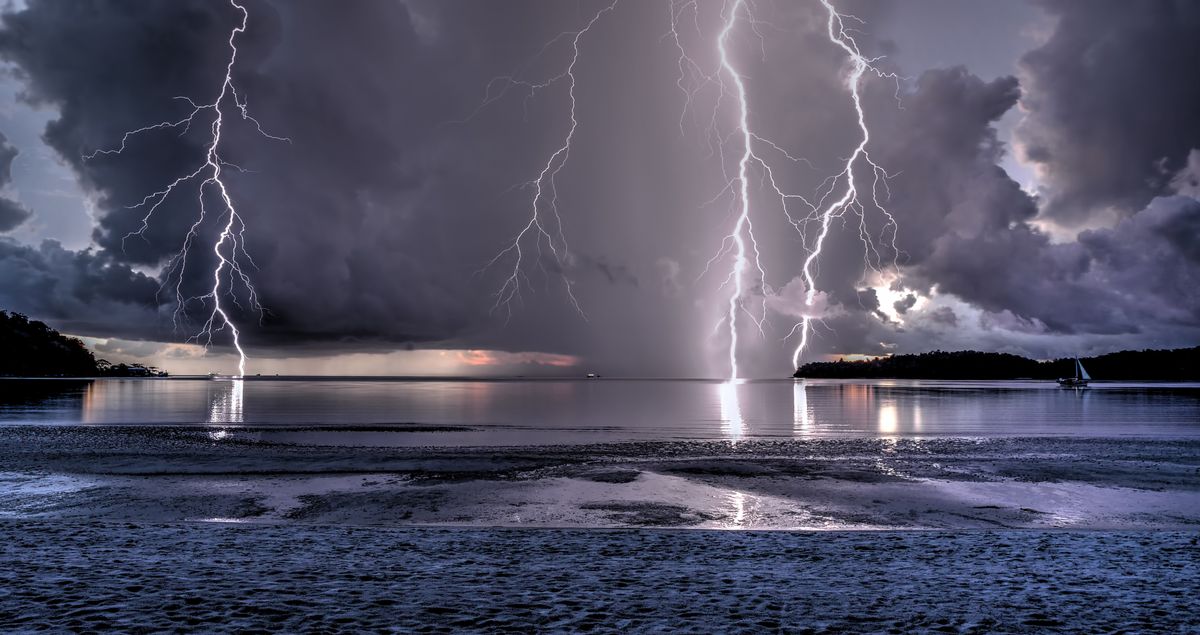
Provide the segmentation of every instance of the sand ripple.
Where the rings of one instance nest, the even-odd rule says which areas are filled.
[[[367,529],[354,527],[191,524],[84,524],[37,521],[1,521],[0,530],[0,627],[4,630],[238,631],[257,630],[300,632],[540,630],[670,632],[759,631],[820,632],[1026,632],[1050,628],[1060,632],[1193,632],[1200,627],[1200,549],[1195,532],[1123,532],[986,531],[934,532],[741,532],[662,530]]]

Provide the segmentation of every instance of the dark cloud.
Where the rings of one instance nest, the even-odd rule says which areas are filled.
[[[419,47],[408,12],[402,3],[337,9],[335,21],[324,2],[290,3],[279,11],[270,3],[250,2],[250,27],[240,45],[237,81],[256,114],[271,131],[295,139],[290,146],[256,136],[250,124],[232,116],[225,132],[224,158],[252,172],[228,176],[235,199],[250,225],[250,250],[262,268],[255,276],[271,312],[267,337],[337,339],[367,334],[404,340],[445,338],[463,326],[465,310],[443,267],[428,267],[421,253],[445,252],[447,236],[431,228],[414,231],[412,215],[425,186],[438,178],[428,159],[408,146],[430,142],[428,131],[449,113],[439,95],[436,66]],[[138,3],[132,2],[34,2],[26,11],[5,15],[0,54],[17,65],[26,81],[28,99],[56,107],[61,115],[46,128],[45,140],[73,165],[98,198],[102,212],[94,239],[115,260],[158,267],[177,251],[196,214],[196,188],[185,187],[158,209],[144,237],[125,239],[140,226],[146,210],[125,208],[199,166],[210,113],[203,113],[188,134],[154,133],[134,138],[125,154],[84,160],[83,153],[120,144],[123,131],[182,117],[189,106],[172,98],[181,94],[202,103],[214,99],[229,50],[222,45],[239,16],[228,4],[209,2]],[[186,295],[204,289],[205,254],[200,249],[184,283]],[[429,100],[411,100],[408,86],[424,86]],[[212,239],[217,225],[202,227],[200,244]]]
[[[0,232],[7,232],[15,228],[29,218],[31,212],[17,201],[5,196],[0,196]],[[11,170],[12,164],[18,154],[19,150],[10,144],[4,134],[0,133],[0,189],[6,187],[11,181],[12,177]]]
[[[74,334],[98,334],[136,338],[151,336],[170,337],[170,332],[156,317],[158,282],[115,261],[103,252],[88,250],[78,252],[66,249],[54,241],[46,241],[37,247],[21,245],[10,239],[0,237],[0,304],[10,310],[51,320],[62,329]]]
[[[1025,192],[997,165],[1006,150],[996,137],[995,122],[1016,103],[1020,91],[1013,77],[986,82],[959,68],[924,72],[912,93],[904,96],[904,110],[877,110],[887,127],[879,143],[882,160],[902,173],[891,181],[891,209],[903,222],[898,237],[905,284],[918,290],[953,295],[982,310],[988,328],[1066,333],[1133,334],[1161,331],[1165,325],[1185,325],[1199,321],[1196,263],[1197,201],[1185,196],[1159,199],[1112,227],[1082,233],[1076,242],[1055,243],[1032,223],[1040,216],[1036,200]],[[958,320],[949,313],[931,315],[935,322],[952,325]]]
[[[1124,215],[1140,209],[1154,196],[1166,192],[1171,176],[1183,167],[1189,151],[1200,146],[1200,83],[1195,82],[1196,64],[1200,57],[1200,4],[1189,0],[1153,0],[1148,2],[1041,0],[1037,2],[1056,23],[1046,44],[1026,54],[1020,62],[1026,90],[1021,104],[1028,111],[1017,132],[1027,157],[1039,165],[1046,187],[1043,214],[1068,226],[1083,224],[1098,211],[1109,206]]]
[[[1147,207],[1109,229],[1086,231],[1080,234],[1079,243],[1091,264],[1080,283],[1092,289],[1095,297],[1114,303],[1131,318],[1127,326],[1132,329],[1150,328],[1163,324],[1194,328],[1200,324],[1200,252],[1196,239],[1200,234],[1200,201],[1185,195],[1155,198]],[[1100,308],[1096,302],[1087,307],[1093,311]]]
[[[894,302],[893,306],[897,313],[904,315],[915,305],[918,299],[914,294],[910,293],[905,295],[902,299]]]
[[[891,193],[888,206],[902,214],[897,239],[901,264],[920,268],[940,247],[939,241],[1006,231],[1033,218],[1037,213],[1036,204],[997,164],[1006,149],[997,137],[994,123],[1017,102],[1020,92],[1015,78],[1006,77],[987,82],[959,67],[924,72],[917,81],[914,90],[903,96],[903,109],[878,107],[873,113],[885,132],[878,134],[877,148],[882,163],[899,174],[889,182]],[[890,96],[876,93],[877,102]]]
[[[122,132],[153,123],[177,119],[186,111],[186,104],[175,99],[178,95],[206,99],[213,88],[199,89],[206,82],[211,86],[223,52],[214,46],[234,17],[231,7],[215,3],[188,2],[141,5],[117,2],[37,2],[24,11],[4,15],[0,39],[0,55],[14,64],[18,76],[24,79],[24,98],[34,103],[55,107],[61,116],[47,126],[43,137],[79,174],[85,186],[98,193],[100,208],[114,211],[101,217],[97,237],[102,246],[111,248],[141,221],[136,210],[120,211],[170,182],[186,167],[194,168],[199,155],[195,135],[180,137],[171,133],[155,136],[147,143],[138,139],[129,155],[84,162],[83,154],[120,144]],[[181,201],[168,201],[146,241],[133,242],[122,256],[145,264],[157,264],[189,222]]]
[[[15,228],[26,220],[31,215],[30,211],[18,203],[8,198],[0,197],[0,232],[6,232]]]
[[[958,326],[958,316],[951,307],[939,307],[929,313],[929,319],[936,324],[952,327]]]
[[[229,119],[222,154],[248,172],[228,171],[229,188],[247,223],[247,247],[258,266],[252,273],[268,315],[238,314],[248,345],[284,355],[434,345],[582,355],[600,371],[724,374],[724,332],[713,332],[728,302],[727,255],[705,271],[731,225],[733,201],[720,195],[735,161],[714,149],[711,122],[726,132],[736,113],[712,85],[688,99],[678,88],[678,53],[664,37],[668,11],[659,3],[624,3],[581,41],[574,146],[554,192],[570,251],[559,261],[544,244],[524,243],[520,298],[511,309],[496,305],[495,291],[514,270],[513,252],[490,264],[529,220],[530,186],[567,131],[566,86],[561,81],[529,97],[520,88],[478,110],[490,80],[504,74],[535,82],[560,74],[570,46],[563,39],[539,56],[543,43],[580,24],[602,3],[449,1],[366,3],[252,1],[235,79],[262,125],[292,143],[267,140],[237,116]],[[1073,58],[1113,60],[1145,39],[1129,25],[1106,24],[1104,47],[1081,40],[1086,11],[1053,2],[1047,8],[1063,17],[1049,43],[1026,59],[1027,85],[1010,76],[986,81],[959,67],[930,70],[902,88],[874,77],[864,84],[872,156],[890,171],[888,207],[899,221],[895,252],[880,243],[869,264],[900,263],[902,298],[886,297],[904,322],[891,321],[867,278],[859,228],[849,219],[834,224],[818,273],[819,298],[831,315],[815,340],[813,352],[883,352],[903,334],[911,346],[933,347],[946,328],[983,328],[962,309],[918,307],[918,295],[952,295],[985,315],[986,328],[1034,333],[1151,333],[1196,320],[1196,213],[1182,166],[1196,123],[1180,119],[1196,88],[1174,87],[1176,93],[1115,67],[1112,84],[1143,88],[1180,134],[1169,139],[1152,126],[1145,139],[1113,112],[1141,113],[1136,96],[1090,92],[1105,78],[1063,67]],[[199,165],[205,121],[181,136],[169,131],[138,137],[124,155],[83,160],[84,153],[118,144],[124,130],[181,117],[187,109],[175,96],[212,100],[226,61],[225,37],[239,15],[224,3],[196,0],[155,3],[78,0],[34,2],[2,19],[0,57],[16,66],[30,100],[59,113],[44,135],[97,201],[96,249],[73,254],[50,242],[37,248],[0,242],[0,301],[81,334],[171,338],[154,297],[161,281],[142,275],[166,264],[195,217],[195,188],[182,190],[159,210],[145,235],[126,240],[146,212],[126,207]],[[811,194],[851,151],[859,133],[845,85],[846,55],[827,41],[820,3],[767,3],[759,9],[772,28],[731,41],[731,52],[746,71],[755,127],[809,162],[781,162],[776,177],[788,190]],[[1169,183],[1180,196],[1157,199],[1116,226],[1058,244],[1036,228],[1040,205],[998,166],[1006,151],[994,126],[1020,99],[1033,107],[1021,137],[1034,151],[1043,146],[1052,192],[1050,218],[1092,214],[1098,205],[1135,203],[1138,211]],[[764,187],[754,191],[755,225],[769,280],[758,290],[795,309],[805,245]],[[786,370],[779,340],[793,324],[774,315],[764,338],[747,326],[745,367],[764,373]],[[707,6],[684,41],[710,69],[718,5]],[[1091,165],[1078,147],[1100,127],[1113,136],[1104,145],[1122,166]],[[182,287],[187,296],[211,285],[211,253],[196,250]],[[1192,9],[1163,3],[1140,21],[1152,32],[1167,5],[1186,20]],[[871,24],[889,11],[864,2],[848,8]],[[1161,54],[1132,50],[1129,65],[1149,64]],[[588,318],[578,316],[565,295],[565,276]],[[204,245],[218,228],[211,216],[197,238]],[[863,33],[860,42],[872,55],[886,50]],[[883,229],[876,214],[866,230],[877,237]],[[909,322],[923,317],[936,328],[926,332]],[[1064,120],[1078,106],[1081,122]]]
[[[223,158],[250,171],[227,174],[231,192],[249,226],[247,247],[260,268],[252,275],[269,312],[260,328],[254,314],[238,314],[252,345],[349,347],[439,341],[517,349],[553,346],[565,352],[611,348],[567,305],[559,273],[579,283],[588,311],[603,314],[607,304],[637,305],[627,296],[669,251],[649,242],[635,265],[627,250],[614,249],[623,217],[640,214],[653,199],[619,187],[618,180],[652,163],[662,165],[676,130],[649,122],[659,139],[624,124],[617,135],[604,130],[614,76],[606,65],[615,42],[628,35],[639,44],[625,47],[625,66],[651,48],[665,71],[674,63],[659,39],[662,14],[635,5],[585,42],[591,52],[580,66],[580,98],[606,107],[581,114],[580,148],[605,138],[624,144],[603,152],[579,152],[563,175],[559,199],[568,223],[564,233],[579,242],[560,267],[528,242],[517,319],[507,325],[493,294],[513,265],[510,257],[486,266],[527,220],[531,190],[512,187],[535,176],[567,124],[565,84],[559,82],[530,101],[516,95],[487,107],[466,123],[452,124],[476,109],[491,78],[521,67],[564,28],[579,26],[589,8],[528,3],[360,3],[338,7],[318,1],[278,3],[248,2],[252,19],[242,40],[235,80],[263,126],[293,143],[277,143],[254,134],[253,126],[235,117],[227,121]],[[82,159],[86,152],[119,144],[123,131],[181,117],[188,111],[177,94],[208,102],[215,95],[228,51],[222,44],[239,14],[223,3],[188,1],[157,4],[89,1],[36,3],[4,17],[0,55],[18,68],[30,100],[59,111],[44,137],[77,171],[100,205],[95,241],[106,258],[139,266],[160,267],[175,253],[195,215],[196,188],[184,188],[158,209],[144,236],[127,237],[141,225],[145,210],[126,207],[199,165],[208,112],[183,136],[170,131],[137,137],[123,155]],[[184,295],[200,294],[210,285],[211,255],[199,249],[185,271]],[[559,73],[568,48],[558,47],[522,71],[535,80]],[[674,82],[646,79],[672,99],[661,106],[665,121],[678,116]],[[209,245],[218,228],[211,217],[196,242]],[[661,19],[637,29],[640,14]],[[623,310],[620,319],[633,319],[644,310]]]
[[[876,240],[880,268],[889,269],[894,259],[903,275],[903,281],[910,289],[927,294],[937,291],[959,295],[969,302],[980,301],[980,293],[1001,261],[988,258],[983,280],[976,280],[980,272],[959,266],[951,252],[977,237],[999,236],[1029,230],[1025,223],[1037,215],[1037,204],[997,165],[1006,151],[996,134],[995,123],[1017,103],[1020,93],[1016,78],[1005,77],[986,82],[960,66],[923,72],[896,97],[896,85],[887,81],[868,81],[863,92],[872,131],[871,156],[893,175],[880,190],[881,200],[898,221],[895,253],[887,240]],[[882,311],[874,289],[863,290],[864,248],[856,226],[837,226],[838,232],[827,245],[818,285],[845,312],[817,344],[821,352],[886,352],[881,343],[891,340],[897,324]],[[915,295],[893,305],[901,316],[916,303]],[[868,175],[859,179],[859,191],[870,192],[873,183]],[[878,237],[883,229],[876,223],[867,233]]]

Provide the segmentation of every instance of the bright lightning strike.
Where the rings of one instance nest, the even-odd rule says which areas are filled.
[[[833,220],[850,214],[858,218],[858,233],[864,244],[865,267],[878,272],[881,258],[867,223],[867,208],[860,202],[854,166],[864,161],[874,176],[870,203],[885,216],[881,238],[890,233],[892,250],[895,254],[895,220],[880,203],[879,188],[886,190],[888,174],[870,158],[867,149],[869,134],[859,94],[861,79],[869,71],[881,77],[897,77],[874,67],[875,60],[864,57],[843,23],[856,17],[839,14],[827,0],[820,0],[829,14],[829,39],[849,54],[854,65],[848,81],[862,138],[840,172],[824,181],[813,198],[785,190],[776,180],[777,161],[812,164],[754,129],[745,78],[729,52],[729,43],[740,22],[744,19],[759,39],[763,38],[747,0],[727,0],[721,10],[722,23],[714,43],[720,67],[710,72],[687,53],[680,35],[680,23],[690,10],[695,28],[699,32],[699,4],[694,0],[670,0],[670,38],[678,51],[679,86],[686,98],[684,113],[690,109],[697,94],[708,85],[716,85],[717,100],[708,129],[708,139],[725,170],[725,145],[735,137],[740,148],[735,174],[726,173],[726,183],[718,197],[732,195],[734,223],[730,232],[724,236],[719,251],[706,263],[705,272],[720,258],[732,254],[732,265],[722,287],[732,287],[725,314],[717,326],[727,328],[729,341],[728,358],[730,380],[739,378],[738,353],[739,346],[738,317],[745,314],[763,334],[766,317],[766,299],[772,294],[754,233],[751,176],[758,176],[770,197],[777,199],[790,225],[798,231],[807,252],[803,267],[806,314],[785,339],[800,331],[801,341],[793,356],[794,367],[807,346],[816,308],[816,269]],[[719,131],[717,111],[727,96],[736,103],[736,129],[732,134]],[[821,231],[811,240],[806,230],[811,223],[818,223]],[[752,293],[760,294],[762,301],[753,307],[750,301]],[[805,210],[802,215],[792,214],[798,204]]]
[[[532,241],[537,253],[537,262],[545,274],[542,246],[548,248],[561,277],[565,291],[574,309],[586,320],[586,316],[574,292],[573,283],[567,273],[567,268],[572,259],[559,210],[559,197],[557,177],[569,161],[571,149],[578,126],[575,70],[581,54],[581,41],[598,21],[616,8],[619,0],[613,1],[599,10],[579,30],[561,33],[543,46],[542,53],[555,43],[565,39],[570,41],[571,51],[568,63],[563,71],[543,81],[535,82],[519,79],[514,75],[499,77],[489,82],[485,99],[476,111],[501,98],[509,89],[520,88],[525,90],[527,100],[540,91],[562,81],[566,81],[569,104],[569,126],[559,145],[549,156],[535,178],[521,185],[533,190],[529,218],[507,247],[502,250],[484,266],[483,271],[511,256],[512,266],[495,295],[492,311],[504,310],[507,316],[511,318],[513,301],[520,303],[522,284],[533,287],[523,268],[528,242]],[[493,95],[492,90],[497,83],[503,87]]]
[[[709,84],[716,85],[718,94],[708,132],[709,142],[719,156],[723,171],[725,167],[725,146],[728,138],[737,137],[740,144],[736,173],[729,178],[720,195],[732,193],[735,219],[732,230],[723,238],[720,250],[705,266],[706,273],[716,260],[727,254],[733,254],[733,263],[722,285],[732,287],[725,315],[716,327],[726,326],[729,338],[728,359],[730,380],[737,379],[740,375],[737,355],[739,347],[738,316],[744,314],[762,334],[766,317],[767,276],[754,232],[751,203],[751,167],[757,167],[784,203],[785,214],[789,199],[802,197],[783,193],[775,183],[771,164],[758,153],[757,144],[775,151],[790,161],[806,162],[791,155],[777,144],[757,133],[750,124],[750,109],[745,80],[729,53],[729,41],[744,13],[756,36],[762,39],[745,0],[735,0],[732,4],[726,3],[722,11],[722,25],[714,41],[720,67],[709,73],[686,52],[679,35],[679,23],[686,11],[691,11],[695,27],[699,31],[699,6],[695,0],[679,3],[671,2],[671,38],[679,53],[678,64],[680,75],[677,83],[686,96],[685,113],[699,91]],[[717,112],[724,97],[735,99],[737,120],[735,134],[727,135],[718,131]],[[763,296],[756,313],[748,303],[751,290],[756,290]],[[700,80],[699,85],[689,89],[685,83],[685,75],[690,75],[693,81]],[[726,83],[727,76],[732,86]]]
[[[894,74],[883,72],[873,65],[877,59],[865,57],[844,24],[846,19],[862,22],[854,16],[839,14],[829,0],[820,0],[828,13],[827,30],[829,40],[846,52],[852,63],[852,69],[846,81],[853,103],[861,138],[851,155],[847,159],[841,172],[833,177],[829,189],[821,200],[820,231],[804,262],[803,271],[806,292],[805,303],[810,312],[792,330],[800,330],[800,340],[793,354],[793,367],[797,367],[809,341],[813,317],[811,313],[816,295],[814,267],[829,231],[832,219],[849,211],[858,215],[859,233],[867,250],[864,256],[867,268],[876,269],[869,256],[875,254],[875,263],[880,260],[866,225],[866,209],[861,201],[856,182],[855,165],[861,160],[872,173],[871,204],[885,216],[884,232],[891,231],[890,247],[893,255],[893,269],[898,252],[895,244],[897,227],[893,216],[879,201],[878,191],[881,183],[886,190],[888,173],[872,160],[867,149],[870,137],[860,94],[860,85],[865,74],[870,72],[880,77],[898,78]],[[844,191],[840,197],[826,205],[826,200],[844,178]]]
[[[737,317],[743,306],[745,293],[744,280],[749,262],[747,248],[748,241],[753,251],[753,263],[760,281],[765,281],[766,275],[761,263],[750,217],[750,202],[748,169],[751,161],[762,162],[755,155],[753,149],[753,136],[748,121],[748,106],[744,80],[730,60],[726,46],[729,35],[736,24],[738,14],[744,5],[744,0],[736,0],[717,39],[717,45],[722,69],[733,78],[738,106],[738,130],[742,138],[743,151],[738,162],[738,172],[735,181],[737,189],[738,212],[733,230],[729,237],[734,245],[734,263],[729,278],[733,282],[734,290],[729,299],[727,321],[730,338],[729,357],[731,380],[739,377],[736,351],[738,347]],[[760,330],[762,320],[757,320]]]
[[[146,209],[139,229],[126,235],[121,244],[133,236],[144,238],[156,210],[184,184],[197,182],[197,216],[185,235],[179,251],[168,262],[165,272],[164,285],[174,276],[177,305],[172,317],[175,327],[186,317],[187,307],[195,302],[208,307],[208,313],[200,330],[188,339],[210,347],[216,334],[227,329],[239,357],[238,378],[245,375],[246,355],[241,342],[241,333],[229,316],[229,307],[221,302],[225,297],[239,308],[244,308],[239,301],[235,289],[240,282],[250,307],[261,315],[264,310],[245,267],[256,267],[245,246],[246,225],[233,200],[223,179],[225,167],[241,171],[240,167],[223,160],[220,153],[226,110],[231,105],[243,120],[250,122],[258,133],[272,140],[290,142],[288,138],[275,136],[265,132],[257,119],[250,115],[246,98],[239,94],[233,80],[233,73],[238,54],[237,37],[246,31],[249,15],[247,9],[236,0],[229,0],[231,6],[241,14],[241,21],[230,32],[228,39],[229,57],[217,96],[211,102],[200,104],[187,97],[176,97],[192,107],[187,117],[174,121],[165,121],[126,132],[117,148],[97,150],[83,158],[90,160],[102,155],[121,155],[132,139],[142,134],[165,129],[178,130],[180,136],[187,134],[200,115],[211,115],[203,162],[194,170],[179,177],[162,189],[147,195],[129,209]],[[201,295],[186,297],[182,288],[190,251],[200,236],[200,231],[211,214],[216,216],[220,232],[210,248],[218,261],[213,269],[211,289]],[[205,199],[206,192],[218,196],[219,212],[212,214]]]

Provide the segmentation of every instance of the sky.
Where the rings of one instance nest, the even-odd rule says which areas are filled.
[[[1187,0],[830,0],[870,68],[851,89],[854,60],[831,36],[821,0],[246,0],[245,32],[233,33],[238,53],[221,108],[198,110],[191,124],[124,133],[186,117],[221,94],[232,34],[243,18],[229,0],[28,0],[6,4],[0,17],[0,304],[84,339],[102,358],[155,364],[177,374],[237,370],[230,328],[212,328],[213,247],[230,217],[217,188],[190,179],[161,196],[176,179],[204,168],[216,109],[222,111],[220,180],[235,211],[235,243],[244,278],[225,268],[219,298],[247,356],[247,373],[280,374],[580,374],[743,378],[790,375],[801,320],[812,324],[801,360],[975,348],[1042,358],[1194,345],[1200,340],[1200,4]],[[806,203],[837,200],[852,183],[863,207],[838,210],[822,241]],[[863,138],[852,95],[858,92],[869,139],[851,180],[839,175]],[[746,128],[753,132],[743,200],[738,162],[745,148],[737,83],[743,83]],[[735,241],[740,235],[758,259],[739,270]]]

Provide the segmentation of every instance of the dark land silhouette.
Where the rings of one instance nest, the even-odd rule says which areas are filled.
[[[974,351],[934,351],[929,353],[896,355],[869,360],[853,361],[814,362],[802,365],[793,376],[800,378],[885,378],[908,379],[970,379],[993,380],[1028,378],[1035,379],[1052,379],[1075,376],[1074,358],[1039,361],[1011,354]],[[1094,380],[1140,380],[1191,381],[1200,380],[1200,346],[1185,349],[1125,351],[1080,359]]]
[[[42,322],[30,319],[23,315],[0,310],[0,376],[35,377],[92,377],[99,376],[132,377],[166,376],[166,372],[136,364],[114,364],[102,359],[98,359],[79,339],[66,337]]]

